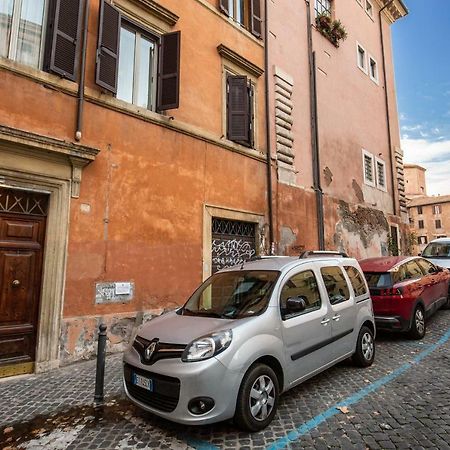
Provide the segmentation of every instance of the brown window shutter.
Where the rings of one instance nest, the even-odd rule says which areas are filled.
[[[99,20],[98,42],[96,66],[96,84],[113,93],[117,93],[118,64],[119,58],[120,31],[121,21],[121,16],[118,10],[104,0],[101,1]]]
[[[179,94],[180,72],[180,55],[181,31],[168,33],[161,36],[160,52],[159,59],[158,88],[158,95],[157,110],[162,111],[170,109],[174,109],[179,107]]]
[[[219,7],[220,11],[221,11],[228,16],[229,16],[229,1],[231,0],[219,0]]]
[[[46,70],[56,73],[65,78],[75,81],[78,75],[78,67],[81,21],[83,2],[82,0],[52,0],[49,6],[48,32],[46,40],[46,60],[44,65]]]
[[[261,37],[262,32],[261,5],[261,0],[251,0],[251,9],[250,20],[251,24],[250,28],[253,35],[257,37]]]
[[[250,144],[250,101],[247,76],[233,76],[229,75],[227,79],[228,90],[227,95],[227,136],[229,140]]]

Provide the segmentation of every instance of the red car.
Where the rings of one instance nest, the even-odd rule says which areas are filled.
[[[449,289],[450,271],[437,266],[424,258],[416,257],[396,256],[394,257],[381,257],[362,260],[360,264],[368,283],[372,299],[376,324],[378,329],[406,332],[412,339],[420,339],[424,337],[426,330],[426,319],[442,306],[450,308],[450,294]]]

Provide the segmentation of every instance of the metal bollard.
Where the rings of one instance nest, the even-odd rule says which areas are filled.
[[[106,347],[107,334],[106,333],[107,327],[105,324],[101,324],[99,327],[97,360],[95,390],[94,401],[95,404],[102,404],[104,399],[104,377],[105,369]]]

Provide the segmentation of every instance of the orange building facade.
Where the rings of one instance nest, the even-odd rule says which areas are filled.
[[[306,3],[270,3],[268,61],[265,54],[264,0],[123,0],[8,2],[0,13],[0,290],[0,376],[49,369],[94,355],[98,324],[108,324],[108,350],[122,350],[137,327],[153,316],[182,304],[199,282],[217,270],[259,254],[290,254],[320,246],[343,249],[357,257],[385,253],[389,227],[401,228],[402,203],[395,194],[401,183],[401,154],[398,137],[389,32],[390,23],[406,13],[400,1],[392,2],[381,17],[384,31],[388,103],[385,99],[377,1],[373,1],[374,15],[370,18],[361,3],[334,1],[332,13],[346,24],[349,36],[338,49],[312,28],[316,65],[318,163],[313,167],[310,70]],[[357,42],[364,42],[379,65],[377,82],[356,66]],[[363,149],[370,154],[371,174],[367,164],[365,184]],[[265,109],[267,81],[269,108]],[[317,231],[324,216],[323,233]],[[377,160],[385,168],[377,172]],[[314,5],[309,6],[314,24]]]

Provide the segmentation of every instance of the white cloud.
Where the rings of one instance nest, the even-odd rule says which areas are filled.
[[[427,169],[426,175],[427,187],[427,191],[428,195],[450,195],[450,140],[441,140],[438,142],[431,142],[424,139],[416,139],[404,138],[401,142],[402,149],[404,150],[404,162],[408,163],[421,165]]]

